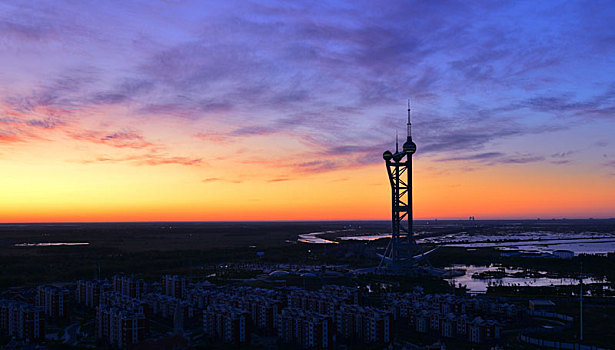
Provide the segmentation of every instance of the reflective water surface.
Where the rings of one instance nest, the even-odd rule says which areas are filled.
[[[471,293],[485,293],[489,284],[503,285],[506,286],[512,285],[527,286],[540,286],[563,285],[574,285],[579,283],[579,279],[569,278],[559,278],[547,277],[546,272],[540,271],[538,273],[544,275],[540,277],[514,277],[490,278],[480,279],[471,277],[475,274],[486,272],[496,272],[501,271],[507,274],[523,272],[525,270],[519,269],[511,269],[492,265],[488,266],[462,265],[455,265],[446,269],[465,270],[465,274],[447,279],[455,282],[455,285],[465,285]],[[584,283],[598,283],[607,281],[593,278],[583,278]]]
[[[88,245],[91,243],[85,242],[57,242],[53,243],[49,242],[40,242],[38,243],[18,243],[13,245],[16,247],[39,247],[60,246],[83,246]]]

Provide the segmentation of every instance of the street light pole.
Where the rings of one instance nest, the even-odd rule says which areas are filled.
[[[582,264],[582,260],[581,262],[581,266],[580,285],[580,341],[583,341],[583,285]]]

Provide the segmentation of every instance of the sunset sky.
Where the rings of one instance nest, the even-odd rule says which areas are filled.
[[[223,220],[285,220],[388,219],[390,214],[390,193],[382,152],[395,147],[395,134],[405,137],[406,101],[412,99],[414,141],[418,144],[414,160],[415,218],[560,218],[615,217],[615,1],[370,1],[317,1],[293,2],[249,1],[0,1],[0,222]]]

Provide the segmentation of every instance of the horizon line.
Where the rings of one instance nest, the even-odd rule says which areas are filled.
[[[0,222],[0,225],[31,225],[54,224],[134,224],[157,223],[260,223],[305,222],[373,222],[381,221],[384,222],[389,222],[389,219],[324,219],[320,220],[316,219],[310,219],[286,220],[282,219],[280,220],[149,220],[121,221],[52,221],[30,222]],[[453,221],[476,222],[499,221],[570,221],[593,220],[615,220],[615,217],[610,217],[604,218],[598,217],[572,218],[561,217],[557,218],[497,218],[468,220],[468,218],[444,218],[422,219],[415,219],[414,222],[421,221]]]

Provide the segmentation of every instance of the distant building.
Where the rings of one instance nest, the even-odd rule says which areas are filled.
[[[490,341],[495,339],[499,339],[501,335],[501,326],[498,322],[491,320],[484,320],[480,317],[476,317],[470,323],[469,321],[467,331],[468,341],[475,343],[481,343],[486,341]]]
[[[149,327],[148,322],[144,314],[125,310],[115,307],[111,307],[103,304],[98,307],[96,318],[96,330],[97,338],[102,341],[122,349],[126,349],[145,340]]]
[[[421,314],[416,315],[415,322],[415,328],[416,332],[421,333],[427,333],[429,329],[429,313],[425,310],[424,310],[419,313]]]
[[[550,311],[554,309],[555,307],[555,303],[550,300],[529,300],[529,309],[532,311]]]
[[[250,314],[252,320],[255,327],[268,333],[273,333],[277,325],[277,320],[282,310],[283,306],[281,302],[275,299],[266,296],[254,295],[249,296],[237,296],[238,300],[238,306],[242,309],[247,310]]]
[[[102,294],[100,298],[100,305],[103,305],[107,307],[114,307],[133,313],[143,314],[147,317],[149,314],[150,310],[145,300],[133,298],[122,294],[120,292],[110,291]]]
[[[574,256],[574,252],[569,250],[556,250],[552,253],[553,257],[563,259],[572,259]]]
[[[171,275],[164,275],[162,278],[162,285],[161,283],[162,290],[162,294],[182,299],[186,297],[186,293],[188,286],[188,278],[183,276]]]
[[[179,304],[179,300],[177,305],[174,311],[173,318],[174,330],[174,334],[179,336],[183,335],[184,316],[182,311],[182,307]]]
[[[391,334],[393,318],[393,313],[389,311],[355,305],[343,305],[338,312],[337,319],[337,333],[344,338],[353,342],[365,344],[376,343],[389,343],[391,340]]]
[[[331,347],[333,339],[333,321],[330,316],[293,308],[285,308],[282,312],[278,320],[278,337],[285,343],[297,344],[304,349],[327,349]]]
[[[187,292],[187,296],[184,302],[196,309],[202,309],[206,308],[210,305],[224,305],[247,311],[255,327],[268,333],[275,332],[278,317],[286,303],[282,301],[282,296],[280,292],[267,289],[244,287],[235,287],[237,288],[213,289],[192,289]],[[163,297],[172,298],[167,296]]]
[[[359,289],[350,287],[333,285],[326,285],[321,288],[320,292],[325,293],[330,295],[334,295],[342,299],[345,303],[350,304],[354,304],[358,305],[362,303],[362,298],[361,293]]]
[[[484,341],[485,335],[484,333],[485,327],[484,321],[479,317],[474,318],[468,325],[468,341],[475,343],[480,343]]]
[[[45,321],[43,309],[21,301],[4,300],[0,300],[0,334],[18,339],[23,339],[29,341],[43,341],[45,338]]]
[[[182,315],[182,320],[192,319],[195,315],[194,303],[189,301],[158,293],[147,293],[142,297],[141,301],[148,305],[148,310],[154,314],[159,315],[165,318],[175,317],[176,310],[178,307]]]
[[[113,286],[113,290],[118,292],[123,295],[138,299],[141,298],[144,293],[145,285],[144,281],[141,279],[137,279],[132,276],[114,275],[112,280]]]
[[[223,342],[237,345],[249,343],[250,337],[250,332],[249,328],[250,322],[248,311],[225,305],[211,305],[203,311],[203,327],[205,335],[211,339],[218,340],[222,340]]]
[[[454,337],[456,334],[456,317],[452,312],[444,317],[440,320],[441,324],[440,325],[440,334],[444,337]]]
[[[492,342],[500,338],[501,324],[493,319],[483,319],[483,316],[509,319],[522,317],[521,308],[511,304],[499,303],[487,298],[480,298],[457,296],[446,294],[432,294],[408,293],[404,294],[392,293],[387,296],[390,311],[400,320],[408,319],[409,327],[418,333],[436,335],[446,338],[464,339],[475,343]]]
[[[37,288],[36,301],[36,306],[42,307],[46,315],[52,318],[62,318],[67,316],[67,310],[69,291],[53,286],[40,286]]]
[[[340,306],[348,300],[349,296],[339,296],[333,293],[307,291],[300,289],[294,289],[288,295],[288,307],[295,308],[331,316],[331,317],[335,317],[336,313]]]
[[[455,328],[455,334],[460,337],[466,337],[466,336],[468,332],[468,319],[466,315],[462,315],[458,317],[456,317]]]
[[[112,289],[112,285],[105,280],[78,280],[75,295],[75,300],[77,304],[84,305],[91,308],[95,308],[99,305],[100,301],[100,297],[106,292]]]

